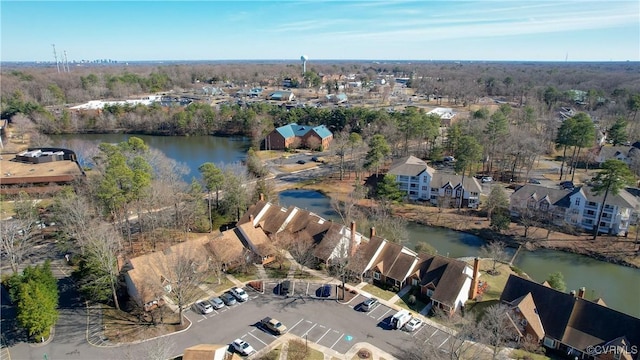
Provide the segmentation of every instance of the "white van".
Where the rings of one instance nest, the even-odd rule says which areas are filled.
[[[401,329],[412,317],[409,311],[404,309],[399,311],[391,318],[391,327],[394,329]]]

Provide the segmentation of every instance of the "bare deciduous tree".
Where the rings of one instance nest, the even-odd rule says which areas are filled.
[[[494,261],[493,262],[492,270],[488,271],[489,274],[494,275],[499,275],[499,273],[496,269],[498,262],[504,262],[508,260],[508,255],[505,250],[506,246],[505,242],[499,241],[493,241],[481,247],[480,252],[480,256],[490,258]]]

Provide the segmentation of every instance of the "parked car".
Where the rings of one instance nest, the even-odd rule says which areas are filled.
[[[529,179],[528,182],[528,183],[533,184],[541,184],[541,182],[539,180],[535,179],[531,178],[533,179]]]
[[[225,304],[223,301],[223,300],[218,297],[211,297],[213,298],[209,299],[209,302],[215,310],[219,309],[225,306]]]
[[[255,350],[250,344],[243,340],[238,338],[238,339],[234,340],[232,344],[233,349],[239,353],[246,356],[251,354],[255,352]]]
[[[281,335],[287,332],[287,327],[284,325],[279,321],[273,318],[269,317],[265,317],[265,318],[261,320],[260,324],[265,328],[267,329],[273,333],[279,335]]]
[[[447,156],[443,158],[443,161],[446,162],[454,162],[455,160],[456,159],[452,156]]]
[[[289,280],[284,280],[280,285],[280,294],[285,296],[290,295],[291,291],[291,281]]]
[[[311,158],[311,161],[316,162],[320,162],[318,157],[315,156]]]
[[[574,188],[575,187],[573,182],[571,181],[563,181],[559,184],[562,189],[568,189],[570,190]]]
[[[390,324],[393,329],[401,329],[404,325],[410,321],[412,317],[408,310],[403,309],[399,311],[391,318]]]
[[[249,297],[245,290],[241,288],[237,287],[234,287],[230,289],[230,293],[239,301],[242,302],[247,301]]]
[[[231,293],[227,292],[220,296],[221,300],[223,301],[225,305],[229,306],[234,305],[237,303],[236,299]]]
[[[362,312],[363,311],[368,312],[372,310],[379,305],[379,301],[375,298],[367,298],[361,305]]]
[[[207,301],[199,301],[194,304],[195,309],[202,314],[207,314],[213,312],[213,308],[211,304]]]
[[[298,160],[297,163],[303,165],[301,164],[306,164],[306,161],[304,160]]]
[[[419,319],[415,317],[414,317],[409,320],[405,326],[406,329],[411,332],[415,331],[422,326],[423,322]]]
[[[494,181],[492,180],[494,179],[490,176],[486,176],[481,179],[481,180],[482,183],[486,183]]]
[[[323,297],[330,297],[331,295],[331,287],[333,287],[329,284],[326,284],[322,286],[320,290],[320,296]]]

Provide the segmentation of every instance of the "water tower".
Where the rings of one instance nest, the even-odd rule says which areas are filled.
[[[309,58],[305,55],[302,55],[300,58],[302,62],[302,70],[303,76],[306,72],[306,63],[308,59]]]

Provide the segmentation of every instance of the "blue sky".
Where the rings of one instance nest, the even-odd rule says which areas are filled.
[[[5,61],[53,61],[52,43],[60,55],[65,51],[69,60],[111,59],[120,61],[147,60],[211,60],[298,59],[304,53],[311,59],[424,60],[500,60],[565,61],[634,61],[640,61],[640,1],[557,1],[553,0],[501,1],[496,0],[472,1],[305,1],[48,1],[42,2],[1,0],[0,4],[1,44],[0,60]]]

